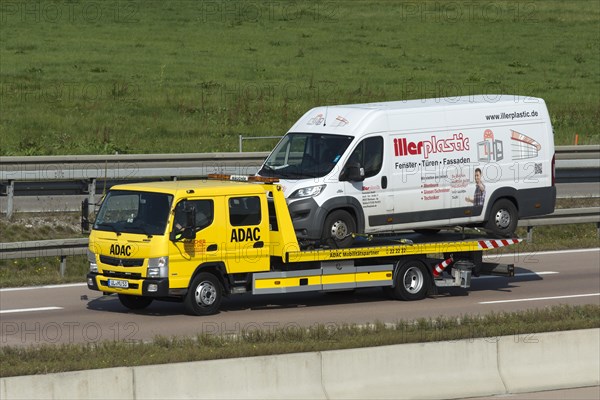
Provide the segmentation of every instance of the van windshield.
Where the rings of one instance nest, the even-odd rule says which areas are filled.
[[[108,193],[101,206],[94,224],[94,230],[114,231],[118,234],[123,233],[130,233],[143,234],[148,236],[157,235],[163,235],[165,231],[173,197],[167,194],[119,190],[115,190]]]
[[[313,133],[289,133],[280,141],[259,172],[259,175],[287,179],[301,179],[323,177],[331,171],[340,159],[352,141],[353,136],[336,135]]]

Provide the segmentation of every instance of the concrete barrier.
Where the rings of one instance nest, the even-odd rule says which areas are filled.
[[[499,360],[498,369],[505,383],[508,393],[514,393],[600,385],[600,329],[591,329],[566,332],[555,332],[499,338],[498,345]]]
[[[489,395],[503,393],[505,389],[498,372],[496,344],[481,339],[447,342],[422,343],[336,351],[323,352],[323,383],[330,398],[341,399],[415,399],[450,398]]]
[[[0,399],[86,399],[109,398],[148,399],[154,398],[245,399],[336,399],[389,398],[459,398],[600,385],[600,329],[585,330],[427,343],[410,344],[343,350],[147,366],[114,368],[42,375],[0,378]]]

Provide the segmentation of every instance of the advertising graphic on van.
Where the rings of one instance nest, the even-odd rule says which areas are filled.
[[[531,158],[536,158],[538,154],[541,149],[541,145],[536,141],[532,138],[528,136],[513,130],[511,130],[512,150],[512,156],[514,160],[519,160]]]
[[[396,157],[415,155],[420,154],[427,159],[430,154],[434,154],[440,152],[446,152],[465,151],[470,149],[469,144],[469,138],[465,138],[462,133],[452,135],[452,138],[444,139],[439,139],[435,136],[431,136],[431,140],[426,140],[415,142],[406,140],[406,138],[394,139],[394,149]]]

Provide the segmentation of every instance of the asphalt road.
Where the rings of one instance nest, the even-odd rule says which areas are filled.
[[[239,333],[250,330],[295,327],[308,327],[320,324],[333,326],[346,323],[395,322],[401,319],[414,319],[422,317],[450,316],[530,309],[559,304],[600,304],[600,249],[550,252],[501,257],[494,262],[513,263],[518,267],[514,278],[494,277],[474,278],[470,291],[457,288],[440,289],[440,294],[421,301],[411,302],[394,301],[385,297],[380,289],[368,289],[347,293],[309,293],[294,295],[275,295],[253,296],[246,294],[225,299],[220,314],[204,317],[185,316],[183,304],[156,301],[145,310],[133,312],[123,307],[116,296],[104,296],[99,292],[91,291],[83,284],[28,288],[0,289],[0,345],[23,345],[65,343],[89,343],[104,340],[150,341],[157,335],[169,336],[192,335],[199,333]]]

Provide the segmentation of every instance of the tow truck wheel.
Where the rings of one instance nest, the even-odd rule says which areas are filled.
[[[410,260],[399,266],[396,273],[395,280],[395,286],[388,291],[394,299],[411,301],[412,300],[419,300],[425,298],[430,287],[431,283],[431,278],[424,263],[419,260]]]
[[[184,301],[186,309],[190,314],[197,315],[210,315],[218,312],[222,298],[222,286],[218,279],[214,274],[206,272],[201,272],[194,278]]]
[[[122,305],[129,309],[136,310],[144,309],[150,305],[153,301],[153,298],[132,295],[122,294],[118,294],[118,298]]]
[[[518,221],[518,214],[517,209],[513,202],[507,199],[500,199],[493,204],[488,222],[487,220],[486,228],[498,235],[506,237],[512,236],[516,229]]]
[[[352,244],[353,240],[352,233],[356,233],[356,223],[351,214],[343,210],[335,210],[329,214],[325,220],[322,236],[322,241],[326,244],[334,248],[347,248]]]

